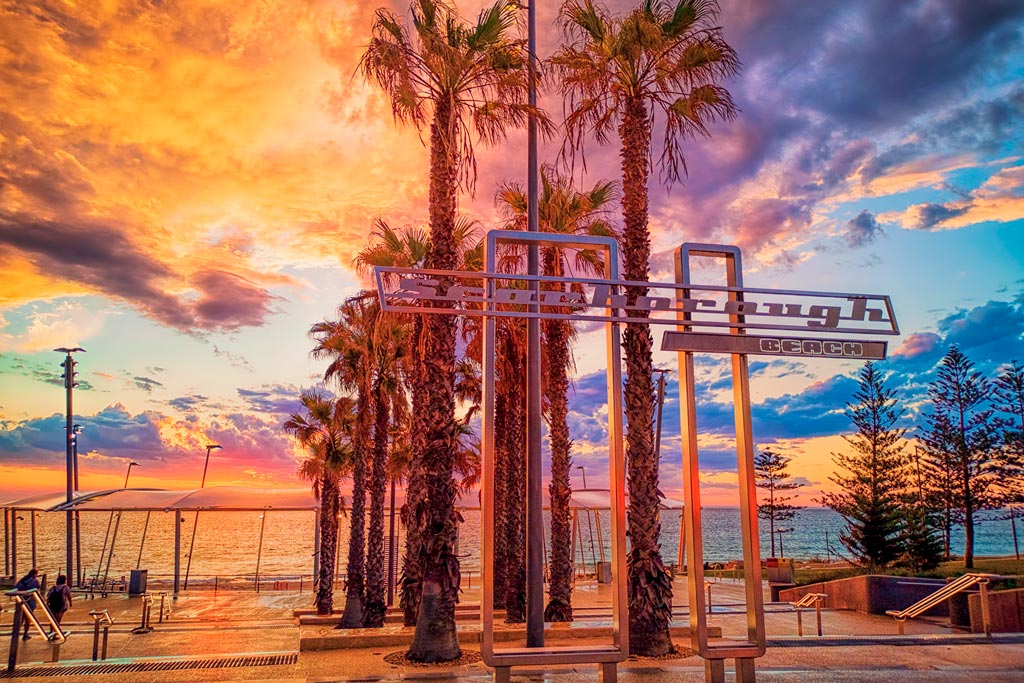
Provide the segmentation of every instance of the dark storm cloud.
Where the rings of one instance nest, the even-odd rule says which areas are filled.
[[[885,233],[872,213],[865,209],[853,219],[847,223],[846,237],[849,247],[860,247],[865,246],[873,242],[880,235]]]

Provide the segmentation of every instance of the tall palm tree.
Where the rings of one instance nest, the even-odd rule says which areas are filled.
[[[363,625],[363,608],[365,601],[365,527],[366,475],[367,459],[371,451],[371,439],[373,408],[372,380],[373,330],[373,312],[366,298],[349,298],[338,308],[338,320],[318,322],[309,330],[316,343],[312,352],[313,358],[329,358],[331,361],[324,375],[324,381],[335,381],[342,389],[355,391],[356,397],[356,419],[354,434],[353,484],[348,555],[346,574],[346,603],[340,628],[357,628]]]
[[[459,183],[472,187],[476,175],[471,129],[488,144],[500,141],[510,127],[522,127],[536,110],[527,104],[527,57],[524,41],[511,37],[519,7],[503,0],[482,11],[475,26],[466,23],[453,8],[438,0],[412,0],[412,33],[390,9],[377,10],[370,40],[359,66],[367,79],[379,85],[391,102],[394,118],[421,128],[430,122],[429,215],[431,250],[428,266],[439,269],[453,269],[457,263],[457,249],[453,238]],[[454,392],[456,317],[437,314],[426,319],[422,346],[423,380],[430,396],[424,407],[426,425],[424,450],[413,466],[423,492],[413,504],[410,518],[422,531],[416,560],[421,576],[421,594],[415,633],[407,656],[416,661],[430,662],[447,661],[460,657],[454,613],[460,579],[459,562],[455,552],[457,524],[453,470],[457,447]]]
[[[402,559],[401,604],[405,626],[415,626],[418,612],[421,581],[418,561],[420,544],[419,525],[410,513],[423,499],[423,479],[410,464],[421,461],[425,449],[427,426],[426,406],[430,396],[429,387],[425,384],[421,348],[423,341],[423,316],[409,316],[402,319],[411,330],[407,334],[411,351],[406,361],[405,376],[408,394],[412,400],[406,497],[406,504],[403,509],[403,521],[406,526],[405,551]],[[370,243],[355,258],[356,267],[363,273],[376,266],[393,266],[415,268],[426,267],[430,246],[428,232],[417,227],[394,228],[378,217],[374,222]],[[467,246],[475,242],[477,222],[459,215],[456,219],[453,236],[460,259],[459,267],[467,267],[461,262]],[[385,278],[395,279],[392,274],[385,274]]]
[[[374,411],[374,438],[373,461],[370,479],[370,511],[367,544],[366,599],[362,624],[367,627],[383,627],[386,613],[384,559],[384,500],[387,481],[390,428],[392,415],[403,413],[406,399],[403,382],[406,361],[410,352],[403,323],[397,316],[381,312],[376,302],[371,300],[371,307],[375,312],[373,318],[372,353],[373,373],[371,389]]]
[[[319,518],[321,541],[315,605],[319,616],[331,615],[333,607],[333,590],[340,504],[339,483],[343,474],[351,468],[353,452],[351,440],[354,406],[350,397],[333,398],[320,388],[302,391],[300,399],[306,414],[293,413],[282,427],[296,436],[300,444],[312,455],[300,465],[299,472],[301,477],[312,482],[314,493],[320,502],[320,514]]]
[[[681,143],[688,137],[711,135],[708,126],[717,120],[731,120],[738,112],[730,95],[718,82],[738,72],[740,62],[715,23],[719,10],[716,0],[646,1],[623,17],[614,19],[590,0],[566,0],[559,14],[569,41],[551,59],[568,112],[565,123],[567,150],[576,151],[590,133],[601,144],[617,133],[620,144],[624,230],[623,259],[626,280],[648,281],[650,242],[648,227],[648,176],[651,165],[651,131],[656,112],[662,116],[665,133],[659,161],[665,182],[676,182],[687,171]],[[627,374],[625,394],[628,475],[630,491],[628,530],[631,543],[629,558],[630,650],[639,655],[661,655],[673,650],[668,630],[671,613],[671,580],[659,552],[658,459],[653,447],[652,337],[646,324],[627,324],[624,339]],[[647,292],[646,287],[630,287],[626,292],[629,305]]]
[[[544,618],[549,621],[572,621],[571,599],[573,564],[570,513],[571,440],[567,421],[569,376],[573,366],[571,347],[574,329],[568,320],[547,319],[541,322],[544,341],[542,348],[543,385],[551,453],[551,479],[549,485],[551,524],[551,556],[549,564],[549,599]],[[563,234],[614,236],[615,232],[607,220],[608,206],[615,197],[614,183],[599,181],[588,192],[580,192],[573,185],[571,179],[560,175],[549,165],[541,169],[541,190],[538,205],[539,226],[542,231]],[[570,263],[568,250],[546,247],[543,251],[543,275],[560,277],[568,273],[583,275],[603,274],[605,263],[595,251],[575,250],[575,259]],[[498,188],[498,200],[511,228],[522,229],[526,224],[528,203],[526,192],[518,183],[507,183]],[[545,289],[567,291],[565,284],[543,283]]]

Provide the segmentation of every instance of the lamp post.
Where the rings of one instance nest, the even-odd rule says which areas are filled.
[[[81,545],[80,512],[75,509],[74,516],[75,540],[75,553],[77,585],[81,588],[84,579],[81,560]],[[73,487],[76,494],[79,490],[78,443],[79,435],[83,430],[82,425],[74,424],[72,428],[73,472]],[[69,581],[71,576],[69,572]]]
[[[53,350],[65,354],[65,358],[61,365],[64,369],[63,377],[66,394],[66,502],[71,503],[73,496],[74,475],[73,436],[73,389],[76,384],[74,379],[77,374],[74,369],[77,363],[71,354],[78,352],[85,352],[85,348],[77,347],[60,347]],[[66,515],[66,555],[65,559],[67,575],[71,577],[74,564],[73,551],[73,516],[69,506]]]
[[[581,470],[581,474],[583,482],[583,489],[587,491],[587,486],[585,474],[585,470],[583,466],[576,466],[575,469]]]
[[[132,460],[128,465],[128,469],[127,469],[125,481],[123,489],[127,489],[131,470],[132,466],[141,466],[140,464]]]
[[[186,567],[186,571],[184,581],[184,590],[187,590],[189,577],[190,573],[190,569],[199,514],[197,509],[195,516],[187,562]],[[201,489],[205,488],[205,481],[207,473],[210,456],[212,450],[221,450],[222,446],[215,444],[208,444],[206,447],[206,455],[201,483]]]

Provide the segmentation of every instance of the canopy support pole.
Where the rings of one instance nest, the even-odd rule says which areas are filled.
[[[143,530],[140,542],[139,553],[137,561],[136,569],[140,568],[144,545],[145,542],[151,515],[151,511],[147,511]]]
[[[175,599],[177,597],[180,589],[180,570],[181,534],[181,511],[175,508],[174,512],[175,516],[174,535],[174,586],[173,591]]]
[[[320,530],[320,509],[315,510],[314,525],[314,542],[313,565],[313,574],[314,586],[319,576],[320,566],[321,533]]]
[[[18,581],[17,554],[17,509],[12,509],[10,518],[11,520],[11,577]]]

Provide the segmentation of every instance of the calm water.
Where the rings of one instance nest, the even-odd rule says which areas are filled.
[[[200,512],[195,538],[190,584],[211,582],[213,577],[253,577],[259,555],[261,577],[308,575],[312,572],[314,517],[311,512],[271,512],[263,519],[258,512]],[[138,555],[147,513],[125,513],[120,524],[109,569],[110,578],[125,576],[139,564],[154,578],[173,574],[174,524],[173,513],[153,512],[150,517],[140,564]],[[837,538],[843,527],[842,518],[828,509],[804,509],[788,526],[794,529],[782,537],[784,555],[801,559],[827,558],[826,534],[833,550],[846,554]],[[707,562],[725,561],[740,558],[739,508],[704,508],[704,554]],[[37,566],[52,575],[64,564],[64,514],[40,512],[37,516]],[[88,575],[106,571],[106,559],[101,567],[100,558],[110,518],[109,513],[82,513],[82,561]],[[576,538],[576,559],[590,568],[594,560],[601,560],[601,538],[606,556],[610,552],[608,512],[590,516],[580,511],[582,553]],[[992,519],[997,513],[983,513],[977,529],[976,555],[1013,555],[1014,547],[1009,519]],[[479,573],[480,510],[465,510],[459,548],[465,572]],[[665,512],[662,518],[662,554],[668,564],[677,559],[680,520],[678,512]],[[21,511],[17,529],[19,574],[31,566],[30,512]],[[184,575],[196,513],[184,513],[182,527],[182,571]],[[766,527],[761,529],[761,556],[770,554]],[[961,529],[954,536],[954,552],[962,552],[963,536]],[[344,519],[341,535],[342,554],[347,551],[347,526]],[[1024,546],[1024,520],[1018,519],[1018,537]],[[260,525],[265,524],[261,551],[260,546]]]

